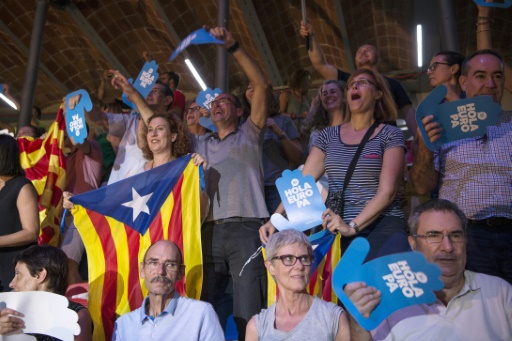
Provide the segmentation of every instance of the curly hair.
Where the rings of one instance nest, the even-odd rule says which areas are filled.
[[[318,90],[319,104],[313,116],[310,120],[306,120],[303,124],[301,131],[304,135],[308,135],[314,130],[321,130],[330,125],[330,121],[328,112],[323,106],[321,100],[321,94],[323,90],[324,86],[331,84],[335,84],[339,89],[343,97],[345,93],[345,86],[343,81],[337,80],[328,80],[323,82],[322,86]],[[345,111],[344,106],[341,111]]]
[[[173,115],[161,114],[153,114],[148,120],[148,125],[155,118],[159,117],[164,119],[168,124],[170,131],[170,136],[174,133],[177,135],[175,140],[172,144],[170,152],[172,157],[178,158],[187,154],[191,152],[191,140],[189,135],[185,129],[182,123],[177,120]],[[144,157],[148,160],[153,160],[153,153],[150,149],[147,143],[142,150]],[[144,134],[144,138],[147,139],[147,129]]]
[[[388,83],[384,77],[378,73],[372,70],[364,68],[362,68],[353,72],[346,83],[349,84],[356,77],[363,74],[368,75],[373,82],[377,85],[376,90],[382,92],[382,97],[376,101],[374,112],[374,117],[378,122],[395,121],[398,117],[398,111],[396,105],[389,89]],[[346,109],[347,120],[351,120],[351,115],[350,108],[348,104],[348,99],[347,97],[346,105],[347,111]],[[348,90],[345,95],[348,96]]]

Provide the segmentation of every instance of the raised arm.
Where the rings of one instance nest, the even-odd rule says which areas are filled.
[[[266,120],[268,115],[267,100],[267,92],[270,87],[270,83],[269,80],[264,72],[254,60],[253,58],[249,56],[243,47],[237,42],[226,28],[221,27],[211,28],[210,32],[213,36],[224,41],[224,47],[230,51],[246,75],[250,84],[252,84],[254,91],[251,108],[250,118],[255,125],[261,129],[265,128]]]
[[[321,74],[324,79],[329,80],[336,80],[338,76],[338,71],[336,67],[328,63],[322,50],[316,39],[316,35],[313,27],[310,23],[306,23],[303,21],[301,21],[300,28],[300,34],[303,38],[309,35],[310,39],[310,44],[311,48],[308,52],[311,61],[314,68]]]
[[[116,70],[109,70],[108,72],[113,75],[111,82],[112,86],[117,89],[121,89],[127,95],[129,100],[136,106],[136,108],[145,124],[147,124],[148,119],[154,114],[153,110],[149,107],[145,100],[137,90],[133,86],[127,79],[126,77]]]

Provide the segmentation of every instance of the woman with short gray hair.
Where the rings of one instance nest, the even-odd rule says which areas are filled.
[[[274,234],[270,237],[266,246],[266,257],[265,266],[276,282],[279,292],[279,296],[276,303],[253,317],[247,325],[246,340],[349,340],[350,335],[348,319],[343,309],[330,302],[326,302],[316,297],[311,296],[306,290],[311,276],[311,269],[314,259],[312,246],[307,237],[301,232],[294,230],[285,230]]]

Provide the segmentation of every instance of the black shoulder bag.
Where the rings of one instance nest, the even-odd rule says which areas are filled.
[[[338,191],[333,191],[329,190],[328,196],[325,203],[327,207],[332,209],[333,212],[342,217],[343,217],[344,199],[344,192],[348,185],[352,176],[356,166],[359,158],[365,145],[373,133],[380,122],[375,121],[369,128],[363,138],[347,170],[342,190]]]

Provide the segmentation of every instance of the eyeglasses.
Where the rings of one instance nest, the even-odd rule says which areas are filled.
[[[354,87],[354,86],[361,87],[365,87],[371,84],[376,88],[378,88],[377,84],[370,80],[365,78],[358,78],[360,79],[350,81],[347,85],[347,89],[350,89]]]
[[[150,92],[150,94],[158,94],[162,93],[163,94],[165,93],[164,89],[157,88],[153,88]]]
[[[272,260],[279,259],[280,259],[285,266],[294,266],[296,263],[298,259],[303,266],[308,266],[312,265],[313,257],[309,255],[293,256],[295,255],[282,255],[280,256],[276,256],[272,258]]]
[[[218,105],[219,106],[224,106],[230,103],[231,103],[236,107],[236,103],[227,97],[223,97],[223,98],[216,100],[215,100],[211,102],[211,106],[212,108]]]
[[[440,232],[430,232],[425,235],[414,234],[413,237],[417,237],[424,238],[426,239],[427,243],[432,244],[441,243],[443,240],[445,236],[449,238],[450,242],[455,243],[461,242],[465,240],[465,236],[463,232],[461,231],[456,231],[450,233],[444,234]]]
[[[435,62],[431,64],[427,70],[428,72],[432,72],[436,70],[436,69],[439,64],[451,66],[452,64],[444,62]]]
[[[200,106],[195,106],[197,107],[192,107],[186,108],[188,114],[190,112],[194,113],[195,112],[199,112],[201,108]]]
[[[174,262],[169,262],[159,263],[161,262],[150,260],[152,261],[146,261],[145,264],[150,270],[155,270],[159,268],[162,264],[165,267],[166,271],[176,271],[180,268],[181,264]]]

